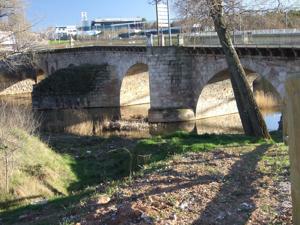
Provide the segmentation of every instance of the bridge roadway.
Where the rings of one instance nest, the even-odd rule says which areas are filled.
[[[187,121],[202,117],[223,115],[237,111],[231,88],[225,88],[218,86],[227,72],[227,64],[221,47],[216,46],[204,47],[155,47],[121,46],[95,46],[89,47],[49,50],[40,51],[37,55],[37,65],[39,70],[44,72],[47,77],[59,69],[86,64],[107,65],[107,75],[105,79],[100,77],[95,80],[95,88],[85,95],[63,96],[52,96],[45,93],[33,93],[33,101],[34,107],[39,109],[80,107],[84,108],[95,107],[113,107],[132,104],[138,101],[125,100],[126,104],[122,100],[122,84],[126,83],[128,92],[150,86],[150,100],[149,121],[157,122]],[[237,52],[247,73],[257,73],[271,83],[280,96],[284,98],[285,92],[284,83],[290,73],[300,72],[300,47],[294,46],[247,46],[236,46]],[[215,82],[217,86],[205,91],[214,98],[209,99],[203,95],[206,86]],[[130,75],[137,75],[131,82],[124,82]],[[212,93],[215,88],[224,88],[217,95]],[[134,93],[131,97],[137,97],[138,93]],[[148,81],[144,76],[147,71]],[[139,80],[139,76],[144,78]]]

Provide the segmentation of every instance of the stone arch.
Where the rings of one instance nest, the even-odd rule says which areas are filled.
[[[140,62],[138,62],[134,64],[128,67],[128,68],[121,79],[120,92],[120,106],[126,106],[144,104],[149,104],[150,102],[150,89],[149,68],[147,64]]]
[[[288,69],[284,62],[273,63],[268,60],[264,59],[258,60],[260,59],[246,58],[240,58],[241,62],[245,70],[249,71],[253,73],[257,73],[273,85],[273,86],[283,99],[285,92],[284,84],[284,80],[287,77]],[[215,76],[223,71],[226,71],[228,68],[225,58],[223,59],[219,59],[214,62],[208,61],[204,61],[200,66],[206,69],[200,84],[199,88],[196,88],[196,91],[201,92],[201,89]],[[213,67],[207,65],[214,63]]]
[[[197,119],[206,118],[216,116],[226,115],[238,112],[231,84],[229,72],[227,68],[218,72],[211,77],[201,89],[198,96],[196,96],[196,101],[195,114]],[[255,84],[258,89],[260,88],[258,83],[262,83],[267,84],[270,88],[269,92],[274,94],[274,99],[278,100],[278,104],[281,100],[281,96],[279,92],[278,86],[274,86],[274,81],[269,80],[270,73],[268,73],[264,76],[255,71],[244,66],[245,71],[247,75],[247,79],[253,91],[253,85]]]

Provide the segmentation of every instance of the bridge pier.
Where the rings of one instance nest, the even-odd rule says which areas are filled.
[[[151,108],[148,113],[148,116],[149,122],[153,123],[172,122],[179,122],[190,121],[195,120],[195,114],[193,109],[185,108],[179,108],[159,109],[153,109]]]

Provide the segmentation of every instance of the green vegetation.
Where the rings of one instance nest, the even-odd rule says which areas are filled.
[[[178,132],[174,134],[162,137],[160,136],[140,141],[137,145],[133,153],[137,158],[140,156],[150,156],[148,162],[152,162],[166,159],[169,155],[170,156],[177,154],[181,154],[189,152],[200,152],[209,151],[218,147],[230,147],[243,145],[258,144],[266,143],[266,140],[254,138],[241,135],[223,135],[205,134],[203,135],[191,134],[184,132]]]
[[[81,95],[86,94],[92,90],[93,90],[95,83],[96,76],[100,73],[103,77],[108,75],[108,65],[93,65],[85,64],[87,65],[75,66],[69,66],[68,68],[62,69],[56,71],[50,76],[46,79],[42,80],[34,89],[34,93],[38,93],[38,95],[53,95],[55,96],[81,94]]]
[[[179,157],[189,152],[200,152],[213,151],[217,149],[244,146],[247,152],[261,145],[270,145],[277,146],[279,151],[269,153],[260,159],[259,167],[262,172],[267,174],[275,169],[279,174],[288,173],[288,163],[287,148],[280,141],[280,133],[272,133],[274,141],[267,141],[241,135],[201,135],[178,132],[171,135],[162,136],[136,141],[135,147],[126,147],[125,141],[133,143],[132,140],[116,137],[109,138],[72,136],[68,135],[51,137],[47,143],[56,153],[44,144],[34,137],[26,137],[26,151],[19,154],[22,159],[20,169],[14,176],[14,190],[26,190],[32,193],[24,192],[22,196],[26,197],[34,195],[41,195],[49,200],[46,209],[38,205],[25,206],[16,201],[10,206],[11,201],[4,205],[6,209],[1,216],[7,224],[14,223],[20,216],[27,214],[38,215],[46,210],[48,215],[53,216],[39,220],[43,222],[31,224],[58,224],[62,221],[63,216],[75,210],[79,205],[84,204],[94,196],[105,193],[111,196],[117,192],[118,188],[131,182],[132,178],[163,169],[170,158]],[[20,198],[20,192],[14,191],[15,195],[10,196],[10,200]],[[111,146],[125,146],[119,149],[111,148]],[[32,184],[38,188],[32,189]],[[2,197],[2,201],[8,200]]]
[[[287,146],[286,146],[282,143],[276,145],[276,147],[272,148],[272,150],[268,152],[268,154],[263,156],[259,166],[260,171],[266,174],[270,174],[275,171],[276,177],[274,178],[278,179],[285,174],[289,173],[289,165],[290,165],[288,152],[287,151]]]
[[[9,171],[10,179],[8,192],[5,191],[5,176],[0,176],[0,203],[0,212],[4,209],[11,208],[35,201],[40,201],[45,198],[46,199],[52,198],[55,196],[65,196],[69,194],[68,190],[69,184],[77,181],[75,173],[71,170],[72,158],[68,156],[62,156],[52,150],[46,145],[39,140],[39,138],[28,135],[25,131],[18,131],[18,141],[22,143],[22,147],[14,152],[10,159]],[[4,160],[0,160],[0,171],[5,171],[5,167]],[[4,152],[0,151],[0,158],[4,158]],[[14,161],[16,165],[12,165]]]
[[[68,44],[71,42],[68,40],[49,40],[49,45],[55,45],[64,44]]]

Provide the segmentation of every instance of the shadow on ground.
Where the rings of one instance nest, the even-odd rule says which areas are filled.
[[[62,218],[69,215],[73,215],[75,207],[85,198],[97,192],[102,192],[106,190],[102,188],[99,189],[99,185],[108,181],[119,181],[140,169],[142,165],[154,163],[164,160],[175,154],[181,154],[189,152],[204,152],[220,147],[241,146],[253,143],[265,143],[265,141],[239,135],[200,135],[178,132],[172,135],[153,137],[153,138],[142,140],[128,138],[114,137],[108,138],[73,136],[75,135],[45,137],[45,141],[48,142],[52,149],[61,154],[67,155],[73,158],[71,165],[72,169],[77,176],[77,182],[70,184],[69,188],[70,196],[62,197],[58,197],[53,200],[49,200],[48,204],[41,206],[36,205],[32,206],[28,206],[5,212],[0,214],[0,223],[11,224],[59,224]],[[220,192],[220,197],[226,191],[234,189],[233,184],[239,181],[243,188],[248,189],[249,195],[249,199],[256,192],[251,187],[252,178],[251,173],[254,169],[257,162],[267,148],[268,147],[264,145],[249,153],[245,154],[237,164],[233,166],[232,171],[226,178],[227,181],[222,188]],[[159,190],[155,188],[148,193],[144,193],[143,197],[154,193],[173,192],[173,191],[202,183],[208,183],[216,177],[204,176],[196,179],[193,181],[176,185],[172,188],[163,189]],[[210,215],[212,209],[222,201],[217,196],[206,209],[200,218],[194,224],[200,224],[204,219],[203,215]],[[235,200],[238,196],[238,192],[230,196],[229,202],[235,207],[241,203]],[[243,170],[247,170],[248,177],[241,177]],[[247,218],[242,217],[241,221],[246,221]],[[154,164],[153,171],[156,168]]]
[[[233,165],[229,174],[222,179],[224,183],[216,197],[209,203],[196,221],[194,221],[193,225],[208,224],[236,224],[241,225],[247,223],[256,206],[252,199],[257,194],[258,190],[253,187],[252,183],[258,179],[263,174],[260,174],[255,170],[258,163],[270,145],[261,145],[254,150],[244,155]]]

